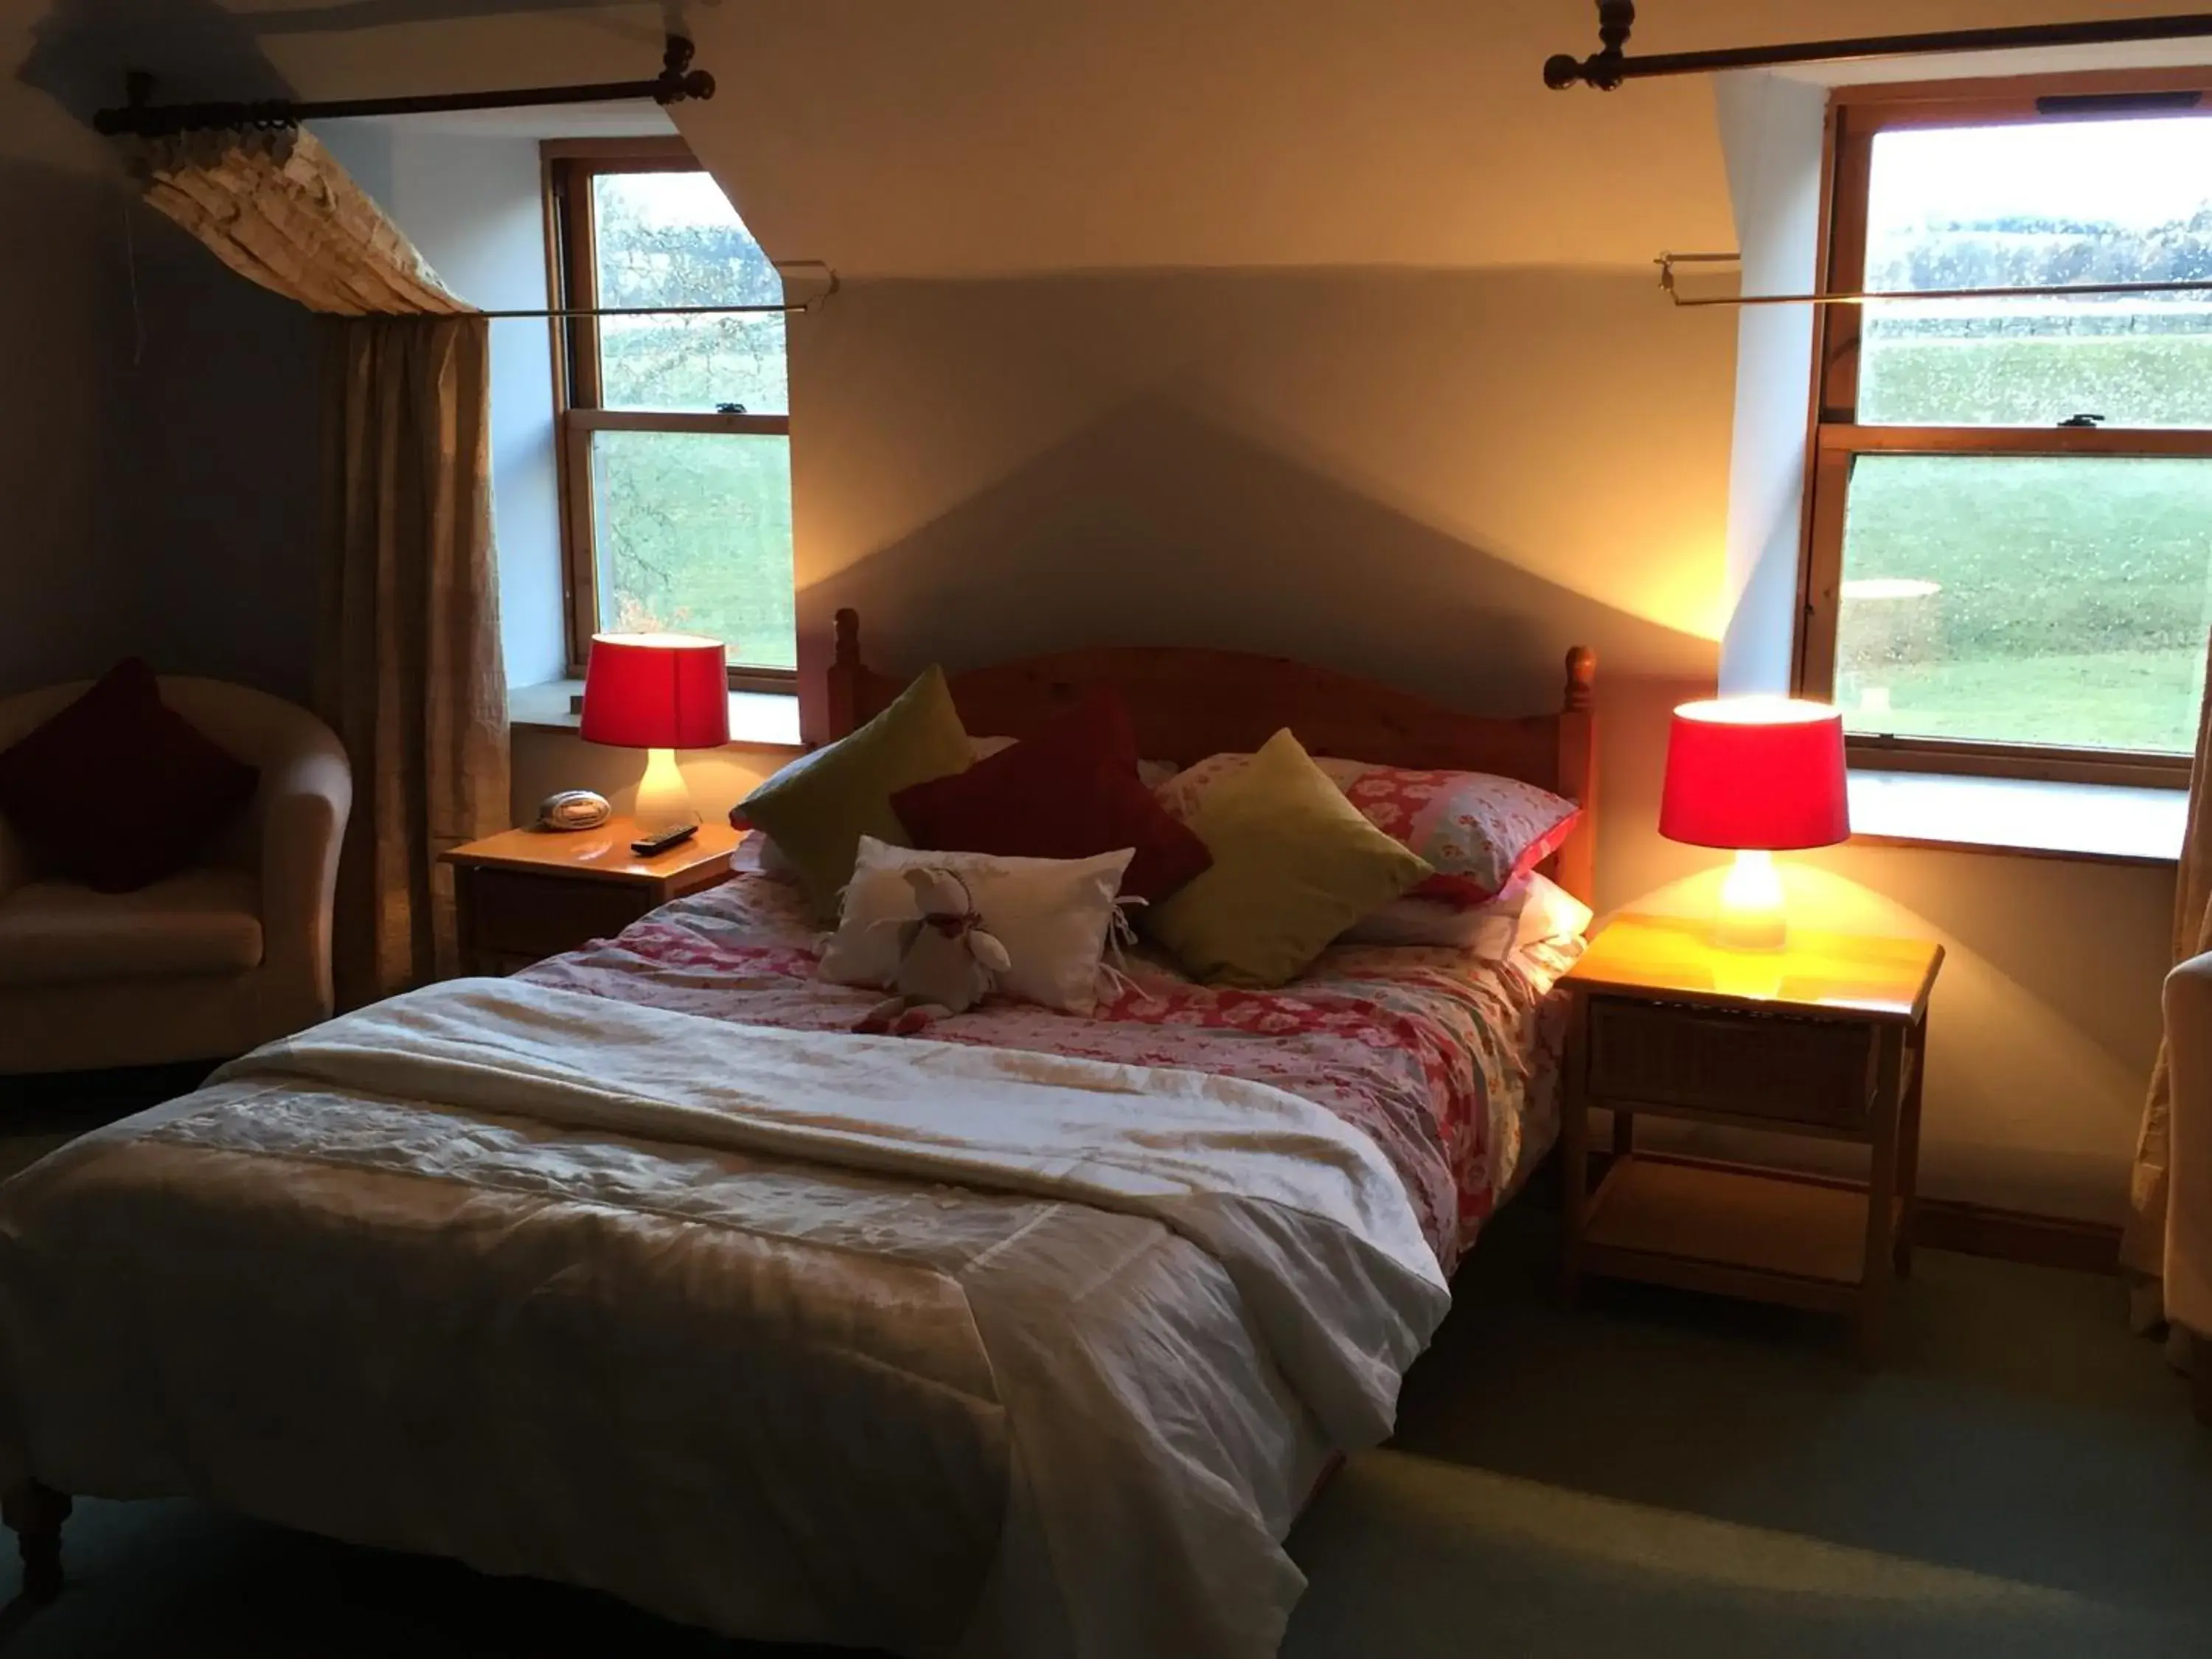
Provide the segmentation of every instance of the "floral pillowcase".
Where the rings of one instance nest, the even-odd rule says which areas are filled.
[[[1526,782],[1482,773],[1396,769],[1354,761],[1316,757],[1316,763],[1370,823],[1424,858],[1437,872],[1408,896],[1467,905],[1483,904],[1553,854],[1572,832],[1580,816],[1577,804]],[[1186,822],[1211,788],[1244,768],[1248,756],[1224,753],[1209,757],[1176,775],[1156,790],[1164,805]]]

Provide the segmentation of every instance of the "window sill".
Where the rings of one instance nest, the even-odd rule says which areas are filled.
[[[1848,782],[1854,843],[1920,847],[2139,865],[2172,865],[2178,860],[2185,830],[2189,799],[2185,790],[1919,773],[1854,769]]]
[[[731,745],[750,748],[801,750],[798,698],[795,694],[737,691],[729,694]],[[582,692],[582,680],[569,678],[525,688],[510,688],[507,699],[509,726],[526,730],[574,732],[580,728],[580,716],[571,708]]]

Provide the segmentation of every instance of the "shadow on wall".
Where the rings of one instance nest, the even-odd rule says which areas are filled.
[[[112,377],[100,448],[100,536],[131,575],[139,617],[136,647],[163,670],[233,680],[303,703],[310,695],[323,532],[320,368],[323,324],[303,308],[247,281],[161,216],[135,203],[127,208],[133,277],[127,340]]]
[[[657,43],[664,27],[655,11],[680,21],[683,4],[647,7],[632,0],[342,0],[334,4],[306,0],[290,6],[228,7],[210,0],[0,0],[9,13],[38,17],[33,49],[18,78],[55,98],[81,118],[123,100],[125,73],[136,69],[154,74],[157,101],[267,100],[295,96],[295,89],[261,50],[260,41],[271,37],[343,33],[400,25],[449,23],[475,19],[547,17],[595,11],[635,17],[635,31],[642,43]]]
[[[1206,645],[1285,655],[1358,672],[1474,708],[1546,707],[1570,644],[1589,644],[1605,662],[1676,665],[1686,677],[1710,676],[1715,646],[1554,583],[1373,499],[1164,394],[1131,403],[1067,438],[930,523],[801,592],[800,611],[810,625],[848,604],[860,610],[871,658],[900,667],[937,657],[955,668],[1088,644]]]
[[[117,550],[95,534],[99,446],[115,352],[111,331],[124,302],[119,261],[110,260],[118,198],[100,179],[73,170],[12,159],[0,161],[0,222],[35,234],[38,253],[0,258],[0,352],[12,390],[0,413],[0,496],[7,518],[0,539],[5,600],[0,600],[0,695],[93,672],[130,647],[132,620],[129,574]]]
[[[247,100],[288,97],[292,90],[258,48],[256,20],[234,14],[213,0],[76,0],[40,1],[21,9],[40,18],[32,30],[32,46],[16,76],[87,122],[94,110],[123,103],[126,73],[141,69],[155,76],[155,98],[161,102],[198,98]]]

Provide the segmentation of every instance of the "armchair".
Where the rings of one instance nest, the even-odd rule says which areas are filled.
[[[134,893],[111,895],[42,875],[27,848],[0,820],[0,1073],[65,1071],[230,1057],[329,1017],[333,1006],[331,950],[332,903],[340,845],[352,798],[349,765],[335,736],[310,714],[271,696],[220,681],[162,676],[162,699],[209,737],[262,772],[255,799],[210,841],[197,866]],[[0,699],[0,750],[12,744],[84,690],[83,681]],[[131,799],[122,779],[115,811],[150,811],[154,804]]]

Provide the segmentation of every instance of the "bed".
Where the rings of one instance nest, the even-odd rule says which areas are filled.
[[[1139,958],[1092,1019],[990,1004],[912,1041],[852,1034],[872,994],[814,977],[817,938],[795,892],[741,851],[731,881],[507,981],[455,981],[348,1016],[228,1066],[200,1091],[76,1141],[0,1190],[0,1485],[34,1596],[57,1592],[66,1495],[187,1496],[311,1532],[587,1585],[722,1633],[929,1654],[1273,1653],[1303,1582],[1280,1543],[1333,1459],[1388,1435],[1398,1379],[1443,1315],[1449,1270],[1552,1139],[1559,945],[1488,964],[1407,946],[1340,948],[1281,992],[1213,991]],[[1571,653],[1561,708],[1530,719],[1484,719],[1323,669],[1233,653],[1159,648],[1089,650],[954,675],[952,694],[969,732],[1018,738],[1093,686],[1121,691],[1148,757],[1184,764],[1294,728],[1316,755],[1507,774],[1578,799],[1586,812],[1551,865],[1561,885],[1588,896],[1595,832],[1591,657]],[[898,687],[866,665],[846,611],[827,688],[837,732],[865,721]]]

